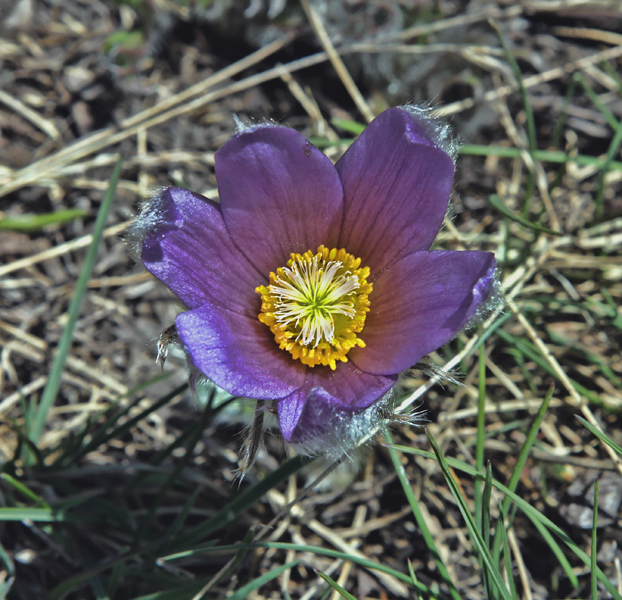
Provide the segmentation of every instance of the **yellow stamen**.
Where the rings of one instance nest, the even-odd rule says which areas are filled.
[[[302,254],[292,254],[286,266],[269,275],[270,282],[268,286],[260,286],[255,289],[262,297],[261,312],[258,317],[261,322],[269,326],[280,348],[289,352],[296,359],[309,366],[324,365],[335,369],[337,360],[347,362],[346,354],[355,346],[364,347],[364,343],[357,335],[363,328],[370,303],[368,297],[372,290],[372,284],[367,282],[370,272],[368,267],[360,267],[361,260],[352,256],[343,249],[330,249],[320,246],[315,254],[310,250]]]

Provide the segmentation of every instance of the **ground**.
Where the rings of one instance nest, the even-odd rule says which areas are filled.
[[[622,496],[619,413],[622,409],[622,259],[619,251],[622,240],[622,7],[617,0],[525,0],[514,2],[429,0],[270,1],[17,0],[0,4],[0,336],[2,343],[0,374],[0,599],[304,598],[338,596],[313,569],[333,578],[357,599],[413,597],[471,598],[496,597],[495,574],[507,582],[506,557],[512,572],[506,598],[609,598],[621,593],[620,511]],[[267,434],[254,466],[239,481],[238,454],[253,407],[249,402],[221,407],[222,396],[203,388],[190,393],[184,359],[171,355],[162,372],[156,364],[156,340],[181,310],[169,291],[142,268],[122,234],[145,198],[171,183],[217,198],[213,155],[242,124],[272,120],[303,132],[335,161],[365,122],[388,106],[424,102],[452,124],[462,143],[449,216],[435,247],[495,251],[505,300],[481,325],[462,334],[404,378],[404,394],[387,433],[400,448],[396,451],[381,434],[317,486],[307,487],[332,464],[296,458],[274,432]],[[90,244],[119,153],[124,159],[99,246]],[[481,487],[472,474],[490,464],[493,479],[517,491],[517,511],[500,488]],[[425,412],[425,426],[452,468],[441,469],[425,431],[403,415],[414,407]],[[592,551],[594,480],[600,481],[595,562],[604,574],[597,583]],[[220,547],[255,541],[263,547],[228,550]],[[490,520],[493,567],[485,562]],[[78,293],[80,273],[86,273],[86,291]],[[77,318],[66,347],[62,336]],[[508,512],[507,528],[495,527]]]

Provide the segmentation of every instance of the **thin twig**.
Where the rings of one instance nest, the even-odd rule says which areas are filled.
[[[368,123],[372,121],[375,116],[373,112],[358,89],[339,54],[335,49],[321,20],[317,12],[308,0],[300,0],[310,22],[337,73],[357,107]]]
[[[60,139],[60,133],[54,124],[50,121],[44,118],[38,113],[27,106],[22,102],[4,91],[0,89],[0,101],[7,106],[26,119],[30,121],[55,141]]]

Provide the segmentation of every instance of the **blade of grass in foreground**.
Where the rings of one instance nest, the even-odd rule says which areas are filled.
[[[0,219],[0,230],[9,230],[25,232],[29,233],[39,231],[44,227],[50,225],[65,223],[88,215],[88,212],[80,209],[68,209],[42,214],[26,214],[11,218]]]
[[[151,526],[159,508],[169,490],[173,487],[175,482],[181,473],[187,466],[193,457],[194,449],[202,436],[212,412],[208,405],[204,409],[200,419],[191,428],[192,433],[185,449],[184,455],[181,459],[176,461],[174,469],[161,486],[159,490],[155,492],[147,514],[138,527],[134,537],[134,546],[140,545],[146,532]]]
[[[565,152],[553,150],[535,150],[532,155],[541,162],[560,164],[571,162],[581,166],[593,166],[602,170],[608,159],[591,156],[580,155],[572,156]],[[459,148],[459,154],[463,155],[480,156],[497,156],[503,158],[521,158],[521,149],[513,147],[468,144]],[[334,141],[311,136],[307,139],[318,148],[329,148],[337,146],[342,146],[347,147],[353,143],[355,139],[341,139]],[[612,161],[608,164],[610,170],[622,171],[622,162],[616,161]]]
[[[209,579],[204,579],[197,582],[169,590],[152,593],[138,597],[136,597],[132,600],[190,600],[203,589]],[[203,600],[207,600],[206,596]]]
[[[398,452],[392,447],[388,447],[390,456],[399,479],[422,536],[435,563],[443,580],[447,586],[451,597],[455,600],[461,600],[461,597],[452,580],[448,570],[439,553],[432,535],[427,526],[426,520],[420,510],[411,485],[400,459]],[[385,427],[383,433],[387,444],[393,444],[392,438],[388,430]]]
[[[599,175],[596,194],[594,203],[595,207],[594,212],[594,221],[596,224],[600,223],[602,217],[603,205],[605,176],[615,156],[622,141],[622,122],[619,122],[611,111],[601,99],[580,73],[575,73],[572,80],[579,83],[610,126],[615,132],[607,153],[605,163],[602,168]]]
[[[133,600],[208,600],[207,592],[202,590],[212,581],[208,579],[207,583],[201,584],[194,583],[188,586],[147,595],[136,598]],[[261,587],[279,576],[285,571],[298,565],[300,561],[294,561],[275,568],[257,578],[240,588],[235,592],[227,597],[227,600],[243,600]]]
[[[4,565],[5,579],[0,582],[0,600],[4,600],[13,584],[15,577],[15,568],[11,558],[0,542],[0,565]]]
[[[503,510],[502,504],[499,504],[499,519],[496,526],[500,531],[501,538],[504,558],[504,563],[506,574],[506,579],[508,582],[510,593],[513,598],[518,598],[514,580],[510,552],[505,524],[507,515]]]
[[[561,233],[538,224],[531,222],[508,209],[498,195],[492,194],[489,198],[490,204],[500,213],[504,216],[514,221],[527,228],[537,232],[545,233],[551,235],[560,236]]]
[[[82,302],[95,261],[108,214],[113,201],[117,183],[121,174],[122,157],[119,156],[111,177],[109,186],[98,212],[94,228],[92,241],[88,249],[80,275],[77,282],[67,315],[67,321],[61,337],[55,359],[28,434],[29,439],[36,443],[39,439],[45,425],[49,410],[53,405],[58,392],[65,363],[71,347],[75,325],[79,315]]]
[[[356,122],[349,120],[337,118],[332,118],[331,123],[332,125],[341,129],[349,133],[357,135],[361,134],[365,129],[366,125]]]
[[[605,176],[609,170],[615,156],[616,156],[622,142],[622,123],[618,123],[615,133],[607,152],[605,163],[600,172],[598,180],[596,197],[595,198],[594,223],[598,224],[602,220],[605,180]]]
[[[341,596],[347,600],[356,600],[356,598],[342,587],[329,576],[325,574],[318,570],[314,571],[333,589],[338,592]]]
[[[483,493],[481,499],[481,534],[486,548],[490,553],[490,533],[491,529],[490,510],[492,487],[492,468],[490,463],[488,463],[484,485]],[[486,570],[484,570],[484,578],[485,598],[494,598],[493,587],[490,576]]]
[[[415,600],[419,600],[419,597],[417,591],[419,586],[418,585],[418,581],[413,567],[412,562],[409,557],[407,562],[408,566],[409,573],[411,577],[414,595],[415,596]]]
[[[120,554],[114,557],[101,561],[96,565],[85,570],[61,582],[53,589],[49,593],[49,600],[64,600],[68,595],[93,577],[107,570],[114,570],[133,559],[144,560],[145,555],[153,556],[153,551],[157,550],[158,543],[153,543],[146,547],[126,552],[124,548],[120,549]],[[193,584],[193,590],[192,594],[195,594],[206,584],[206,579],[200,584]],[[173,595],[169,597],[173,600],[179,600],[179,596]]]
[[[248,597],[251,593],[270,581],[282,574],[286,570],[291,569],[298,565],[299,561],[297,560],[275,568],[237,590],[235,593],[227,597],[227,600],[243,600]],[[197,598],[193,598],[193,600],[199,600],[198,596]]]
[[[484,473],[484,454],[485,432],[485,423],[486,415],[485,411],[486,395],[486,348],[484,344],[478,351],[478,365],[479,369],[478,378],[478,400],[477,429],[475,455],[475,467],[480,473]],[[479,530],[483,533],[482,524],[483,513],[485,509],[482,504],[482,488],[479,481],[475,480],[474,485],[475,519]]]
[[[0,507],[0,522],[5,521],[22,521],[27,519],[36,522],[53,522],[64,521],[65,517],[63,511],[56,511],[51,508],[12,507]]]
[[[598,514],[599,481],[596,479],[594,487],[593,525],[592,531],[591,550],[591,582],[592,600],[598,600],[598,587],[597,585],[598,581],[596,576],[597,558],[597,536]]]
[[[612,439],[602,432],[597,429],[581,416],[575,414],[575,416],[591,433],[597,437],[604,443],[611,447],[616,453],[622,456],[622,447],[615,443]]]
[[[514,492],[519,482],[521,474],[529,456],[529,454],[534,443],[547,410],[555,388],[552,384],[538,410],[519,453],[511,475],[507,485],[508,489]],[[499,527],[495,534],[493,545],[492,555],[497,563],[499,559],[500,545],[501,541]],[[502,503],[505,514],[509,512],[511,502],[510,498],[506,496]]]
[[[536,150],[533,155],[541,162],[559,163],[561,164],[570,161],[582,166],[593,166],[601,169],[605,164],[607,160],[596,157],[580,155],[572,156],[562,151],[554,151]],[[517,148],[497,146],[473,145],[465,145],[460,148],[460,154],[466,155],[485,156],[497,156],[507,158],[520,158],[521,154],[521,150]],[[612,170],[622,171],[622,162],[613,161],[610,166]]]
[[[575,72],[573,79],[580,84],[584,91],[607,122],[612,129],[616,130],[619,124],[614,114],[601,99],[599,96],[589,84],[580,72]]]
[[[532,342],[521,337],[516,337],[503,330],[499,330],[497,335],[514,347],[511,349],[516,351],[523,355],[527,358],[534,361],[537,365],[543,369],[556,379],[560,379],[558,375],[540,351]],[[582,385],[570,377],[569,380],[578,393],[586,397],[597,406],[602,406],[604,401],[595,393]],[[528,371],[525,375],[529,376]]]
[[[4,480],[13,487],[24,496],[32,501],[36,504],[45,509],[51,509],[50,505],[43,499],[21,482],[11,476],[7,473],[0,474],[0,478]]]
[[[307,552],[351,562],[367,569],[385,573],[411,586],[414,582],[410,576],[374,561],[338,551],[316,546],[311,546],[280,542],[254,542],[220,546],[208,546],[196,548],[161,558],[160,560],[166,561],[208,553],[230,553],[237,552],[243,549],[272,548],[302,552]],[[440,595],[421,583],[417,583],[418,594],[443,600],[448,596]]]
[[[485,570],[504,600],[512,600],[508,590],[503,581],[501,574],[493,560],[488,548],[483,539],[469,510],[465,500],[450,470],[449,466],[436,441],[428,430],[428,438],[431,444],[444,477],[457,504],[469,532],[470,537],[474,547],[480,558],[483,572]],[[485,477],[483,474],[479,473],[480,477]]]

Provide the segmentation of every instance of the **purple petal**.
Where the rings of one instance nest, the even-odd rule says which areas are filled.
[[[396,377],[387,377],[370,375],[361,371],[350,362],[337,364],[337,369],[333,371],[327,367],[308,368],[303,387],[278,403],[278,413],[281,432],[286,441],[297,443],[317,437],[332,426],[335,415],[356,412],[368,407],[386,393],[396,381]]]
[[[424,356],[452,339],[467,323],[481,305],[490,297],[495,285],[495,259],[493,253],[472,251],[457,252],[443,251],[421,251],[409,255],[378,276],[374,283],[374,289],[370,297],[371,304],[365,326],[360,335],[367,347],[354,349],[347,355],[360,369],[373,374],[394,374],[411,367]]]
[[[304,384],[306,367],[278,348],[269,329],[255,318],[249,318],[236,312],[219,306],[207,304],[193,310],[179,314],[176,319],[177,330],[196,367],[215,383],[233,395],[246,396],[256,399],[279,399],[290,395]]]
[[[454,172],[453,162],[447,153],[436,147],[428,134],[429,124],[421,117],[395,107],[385,111],[371,123],[336,164],[343,185],[345,206],[344,219],[339,245],[355,256],[360,257],[363,265],[370,267],[372,278],[400,258],[415,251],[428,249],[436,236],[446,213]]]
[[[265,281],[265,277],[256,271],[232,241],[226,229],[218,205],[204,197],[183,189],[170,187],[155,199],[146,216],[142,215],[140,219],[147,221],[152,217],[155,224],[143,242],[142,260],[148,270],[168,287],[191,309],[210,302],[256,318],[260,311],[260,297],[255,292],[255,287]]]
[[[223,215],[227,228],[240,249],[264,276],[284,265],[292,252],[302,253],[308,250],[315,251],[319,245],[335,246],[341,224],[343,204],[343,191],[336,171],[330,160],[295,130],[277,127],[260,127],[242,133],[232,139],[216,153],[215,164]]]

